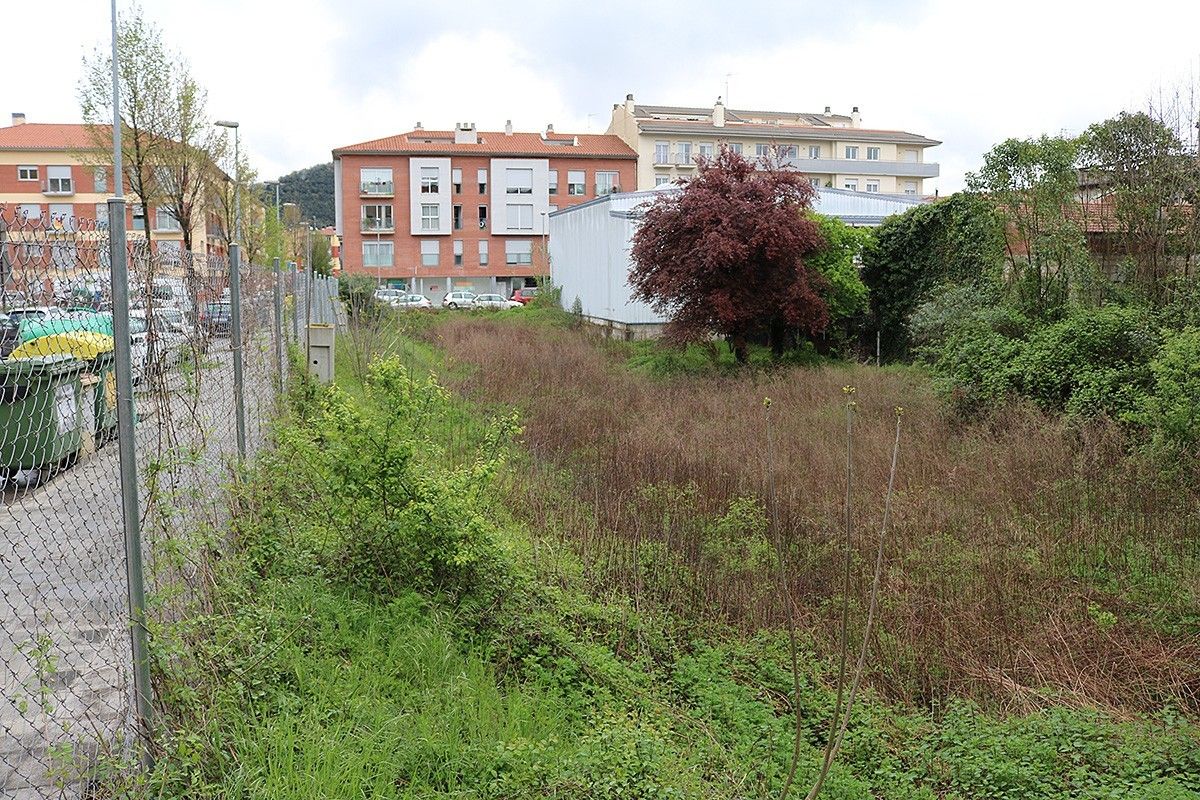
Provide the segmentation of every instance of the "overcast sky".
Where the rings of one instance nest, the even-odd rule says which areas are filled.
[[[818,2],[608,2],[467,0],[417,3],[370,0],[145,0],[144,15],[161,27],[167,44],[183,54],[208,90],[211,115],[240,121],[242,142],[263,179],[330,159],[332,148],[408,130],[419,120],[429,129],[472,120],[482,129],[498,129],[510,118],[517,129],[536,130],[551,121],[559,132],[604,132],[614,104],[631,92],[642,103],[708,106],[727,89],[733,108],[842,112],[860,105],[864,125],[913,131],[945,142],[926,155],[942,164],[941,192],[954,191],[991,145],[1007,137],[1073,131],[1125,109],[1141,108],[1157,93],[1200,82],[1200,2],[1193,0],[1123,2],[1039,0],[850,0]],[[2,51],[10,76],[0,87],[1,113],[25,112],[30,122],[78,122],[77,85],[82,57],[107,42],[109,0],[61,0],[53,5],[54,26],[35,36],[8,36]]]

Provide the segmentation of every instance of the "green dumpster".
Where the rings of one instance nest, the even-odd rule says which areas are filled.
[[[114,360],[114,351],[110,350],[100,353],[88,363],[87,371],[98,378],[94,388],[95,435],[98,444],[111,440],[116,436],[117,421],[117,411]]]
[[[0,471],[14,471],[52,467],[77,456],[82,446],[83,416],[81,409],[81,388],[80,377],[86,363],[69,355],[61,354],[11,361],[0,362]]]

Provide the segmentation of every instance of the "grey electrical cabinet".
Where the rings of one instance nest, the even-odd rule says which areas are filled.
[[[310,374],[323,384],[333,381],[334,367],[334,350],[335,328],[332,324],[323,324],[313,323],[308,326],[308,369]]]

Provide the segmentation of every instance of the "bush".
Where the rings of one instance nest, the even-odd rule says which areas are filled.
[[[1200,442],[1200,328],[1190,327],[1181,331],[1170,334],[1148,367],[1153,380],[1151,390],[1140,398],[1136,408],[1127,418],[1143,425],[1149,430],[1156,446],[1168,451],[1194,451]]]

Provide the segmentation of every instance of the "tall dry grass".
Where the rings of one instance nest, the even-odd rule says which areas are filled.
[[[896,405],[907,409],[870,681],[888,695],[925,704],[959,694],[1021,708],[1064,702],[1132,710],[1156,709],[1169,702],[1200,710],[1200,664],[1197,493],[1178,483],[1169,487],[1129,457],[1120,430],[1109,424],[1080,425],[1019,407],[985,423],[964,425],[949,417],[919,372],[850,365],[723,377],[651,379],[623,368],[611,351],[581,333],[456,318],[426,334],[444,352],[454,388],[476,401],[520,407],[531,460],[513,502],[541,529],[559,531],[583,557],[593,584],[696,619],[719,618],[748,630],[782,623],[785,612],[769,567],[714,558],[706,543],[712,521],[738,496],[763,496],[772,472],[778,499],[778,524],[788,545],[788,579],[800,606],[801,622],[819,649],[836,642],[840,569],[838,543],[845,491],[843,385],[856,386],[854,512],[858,561],[855,566],[857,598],[866,597],[889,466]],[[771,397],[775,428],[774,463],[767,463],[762,398]]]

